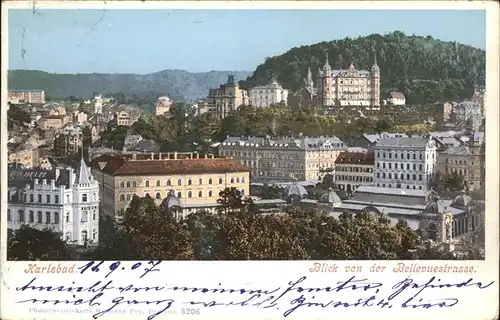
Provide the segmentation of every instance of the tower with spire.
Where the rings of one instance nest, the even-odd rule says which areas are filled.
[[[374,52],[374,63],[371,69],[372,83],[372,103],[371,101],[372,106],[380,106],[380,69],[377,63],[377,59],[376,52]]]
[[[326,52],[325,63],[322,72],[322,76],[320,80],[320,86],[321,90],[318,90],[318,97],[320,104],[325,106],[329,106],[333,105],[333,78],[331,66],[330,67],[328,52]]]

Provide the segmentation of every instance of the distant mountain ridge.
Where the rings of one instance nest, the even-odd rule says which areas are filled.
[[[166,70],[142,75],[138,74],[102,74],[98,73],[86,74],[58,74],[35,70],[8,70],[8,90],[25,89],[36,89],[45,90],[46,95],[53,99],[62,99],[73,96],[83,99],[91,98],[94,93],[111,94],[121,92],[130,96],[149,96],[168,95],[172,100],[188,102],[196,100],[206,96],[210,88],[217,88],[222,84],[226,83],[229,75],[234,75],[236,81],[242,80],[248,77],[253,73],[246,71],[213,71],[201,73],[193,73],[183,70]]]

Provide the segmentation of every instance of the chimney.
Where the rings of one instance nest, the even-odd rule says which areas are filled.
[[[174,152],[174,160],[177,160],[177,152]]]
[[[73,168],[69,167],[66,170],[68,174],[69,180],[69,185],[71,189],[75,182],[75,180],[74,172]]]

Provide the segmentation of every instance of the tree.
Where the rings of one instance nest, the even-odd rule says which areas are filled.
[[[231,212],[247,212],[253,203],[252,199],[244,196],[240,190],[234,187],[227,187],[219,193],[219,199],[216,200],[221,206],[222,211],[226,213]]]
[[[8,237],[7,256],[9,260],[21,260],[25,261],[30,260],[67,260],[71,257],[65,243],[61,238],[60,234],[54,233],[49,230],[40,230],[32,228],[27,225],[23,225],[20,229],[14,230],[8,229]]]
[[[8,124],[8,130],[13,130],[13,129],[15,125],[19,126],[23,126],[24,123],[30,123],[31,119],[29,113],[25,111],[19,107],[15,105],[10,104],[7,112]]]

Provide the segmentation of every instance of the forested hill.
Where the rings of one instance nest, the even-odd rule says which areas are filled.
[[[274,76],[285,87],[294,91],[303,86],[309,65],[315,78],[318,70],[325,64],[325,53],[328,52],[330,66],[334,69],[347,69],[352,61],[357,69],[369,70],[373,64],[375,51],[381,72],[381,94],[383,98],[388,91],[395,90],[401,91],[406,95],[408,103],[416,104],[447,100],[470,98],[474,84],[484,85],[485,79],[485,51],[453,42],[445,42],[430,37],[408,36],[401,32],[397,31],[384,35],[375,34],[354,39],[349,38],[294,48],[281,55],[266,59],[246,81],[240,82],[240,85],[246,88],[267,83]]]
[[[128,96],[134,96],[146,103],[154,102],[160,95],[166,95],[177,101],[191,101],[207,96],[209,88],[216,88],[227,82],[228,75],[233,74],[236,80],[242,80],[249,76],[251,72],[239,71],[212,71],[204,73],[192,73],[182,70],[165,70],[158,72],[144,75],[134,74],[57,74],[34,70],[8,70],[8,89],[36,89],[45,90],[47,96],[54,99],[62,99],[71,96],[88,99],[95,93],[112,94],[120,92]]]

